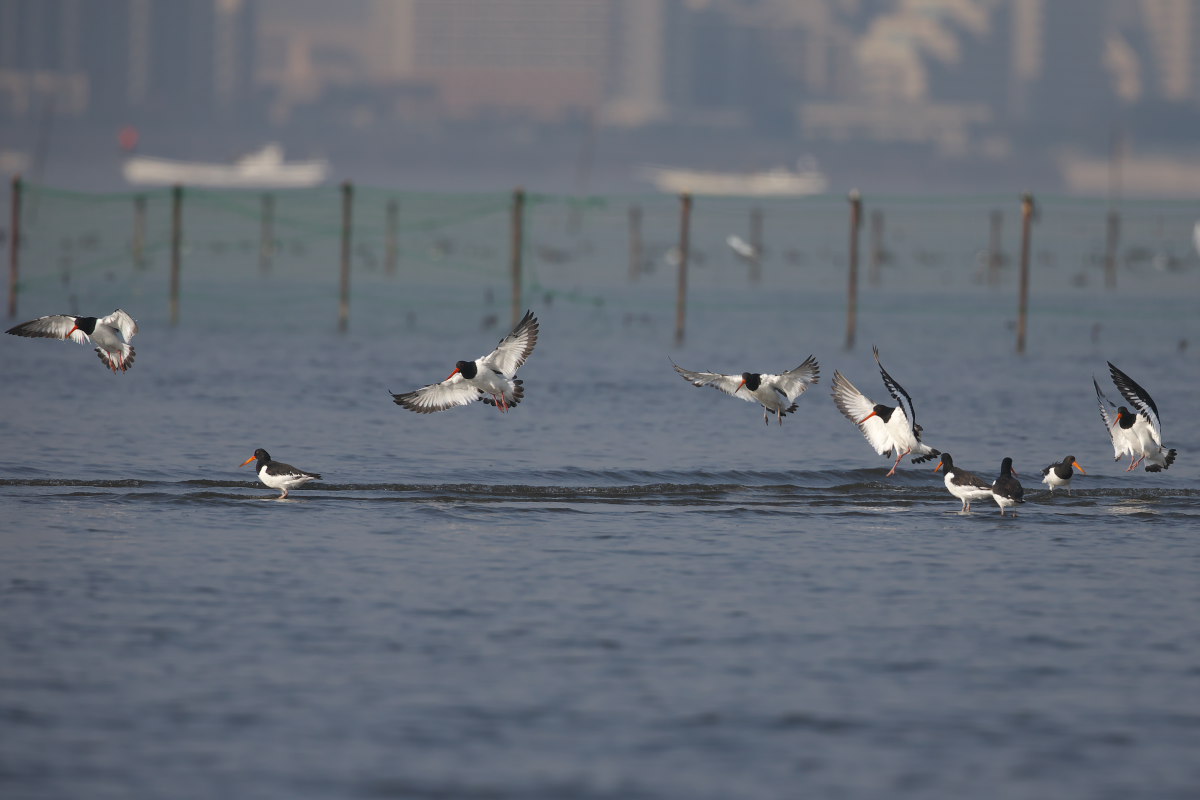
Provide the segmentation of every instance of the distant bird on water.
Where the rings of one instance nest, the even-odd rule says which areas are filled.
[[[515,327],[492,352],[473,361],[458,360],[453,371],[444,381],[409,392],[391,395],[396,404],[418,413],[432,413],[458,406],[465,406],[477,400],[503,411],[515,406],[523,399],[523,382],[514,376],[532,352],[538,340],[539,324],[532,311],[528,311]]]
[[[904,456],[915,452],[911,463],[921,463],[940,455],[940,451],[921,442],[922,427],[916,423],[915,410],[911,398],[901,385],[882,367],[878,349],[874,346],[873,351],[883,381],[897,406],[888,406],[876,403],[863,394],[839,372],[835,371],[832,388],[834,402],[844,416],[857,426],[876,452],[885,456],[895,455],[896,460],[887,475],[892,476]]]
[[[114,372],[124,372],[134,363],[135,351],[128,343],[138,331],[137,322],[127,312],[118,308],[108,316],[100,317],[65,315],[48,315],[10,328],[6,332],[16,336],[67,339],[83,344],[92,343],[101,361]]]
[[[1070,494],[1070,484],[1074,474],[1073,468],[1078,469],[1081,473],[1086,474],[1085,470],[1078,463],[1073,455],[1068,455],[1060,462],[1049,465],[1042,470],[1042,483],[1046,484],[1052,493],[1058,486],[1065,486]]]
[[[1024,502],[1023,495],[1023,488],[1016,477],[1017,473],[1012,467],[1013,462],[1012,458],[1006,457],[1001,461],[1000,474],[993,482],[991,489],[993,498],[999,507],[1001,516],[1004,516],[1006,508]],[[1013,516],[1017,515],[1014,509]]]
[[[944,482],[948,491],[962,502],[960,513],[969,513],[972,502],[992,496],[993,492],[992,488],[988,483],[971,472],[955,467],[951,455],[947,453],[940,453],[940,460],[934,472],[944,469]]]
[[[322,475],[304,471],[284,463],[273,461],[266,450],[258,447],[253,455],[239,466],[244,466],[252,461],[256,461],[256,469],[259,480],[268,487],[281,490],[281,494],[278,499],[286,499],[290,490],[298,487],[310,481],[321,479]]]
[[[744,372],[739,375],[730,375],[711,372],[698,372],[687,370],[672,362],[675,371],[695,386],[711,386],[727,394],[745,401],[758,403],[764,408],[764,423],[769,424],[769,414],[774,414],[781,426],[782,417],[796,410],[797,405],[794,401],[812,385],[819,382],[819,366],[814,356],[810,356],[796,368],[779,374]]]
[[[1101,415],[1114,447],[1114,461],[1128,454],[1131,460],[1125,471],[1133,470],[1144,461],[1149,461],[1144,470],[1148,472],[1158,472],[1169,468],[1175,460],[1177,450],[1163,447],[1158,410],[1153,400],[1147,391],[1108,361],[1112,379],[1123,397],[1136,411],[1131,411],[1124,405],[1116,407],[1109,401],[1093,377]]]

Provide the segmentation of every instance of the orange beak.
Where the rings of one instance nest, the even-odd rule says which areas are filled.
[[[238,466],[244,466],[250,462],[255,460],[255,456],[251,455],[253,456],[250,457],[240,465]]]
[[[941,461],[940,460],[934,470],[935,472],[940,471],[943,465]]]
[[[862,424],[872,417],[877,416],[877,412],[873,411],[861,420],[858,424]]]
[[[1083,466],[1079,465],[1077,461],[1073,461],[1073,466],[1078,469],[1081,473],[1086,474],[1086,471],[1081,467]]]
[[[746,380],[742,379],[737,388],[735,388],[735,394],[741,388],[746,385]]]
[[[459,374],[460,370],[457,368],[444,380],[448,380],[454,376],[455,374]]]
[[[1019,474],[1015,468],[1010,468],[1011,473],[1015,476],[1019,476]]]
[[[79,330],[78,325],[74,325],[65,338],[70,338],[70,337],[75,331]]]
[[[1120,421],[1123,415],[1119,412],[1118,412],[1112,425],[1111,428],[1115,428]]]

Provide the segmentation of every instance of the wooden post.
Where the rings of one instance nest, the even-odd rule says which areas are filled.
[[[871,239],[869,269],[869,275],[868,279],[871,286],[879,286],[881,282],[881,268],[883,256],[884,215],[881,209],[874,209],[870,216],[870,235]]]
[[[1106,249],[1105,266],[1105,283],[1106,289],[1112,290],[1116,288],[1117,276],[1117,253],[1119,242],[1119,230],[1120,222],[1118,212],[1114,209],[1110,209],[1107,215]]]
[[[339,332],[344,332],[348,329],[349,313],[351,257],[352,214],[353,196],[353,184],[348,180],[343,182],[341,186],[342,196],[342,220],[340,266]]]
[[[856,188],[849,193],[849,199],[851,210],[850,221],[849,244],[848,295],[846,341],[846,349],[852,349],[855,343],[856,329],[858,266],[858,246],[859,232],[861,225],[861,194]]]
[[[689,193],[680,194],[681,209],[677,295],[677,306],[675,336],[675,343],[677,347],[683,345],[685,333],[687,277],[689,250],[690,222],[690,216],[692,204],[692,198]]]
[[[989,238],[987,272],[987,284],[993,286],[998,285],[1001,260],[1001,249],[1003,218],[1003,212],[997,209],[991,211],[989,215]]]
[[[147,204],[146,195],[139,194],[134,197],[134,220],[132,244],[132,253],[135,268],[139,269],[145,267],[145,256],[144,252],[145,246],[146,212]]]
[[[396,274],[398,262],[398,202],[393,198],[388,201],[386,208],[385,253],[385,274],[391,276]]]
[[[758,206],[751,209],[750,222],[750,242],[753,252],[750,262],[749,276],[751,283],[761,283],[762,275],[763,237],[763,212]]]
[[[8,314],[10,318],[15,317],[17,309],[17,297],[19,277],[19,259],[22,192],[22,181],[20,175],[14,175],[11,184],[11,201],[10,246],[10,264],[8,288]]]
[[[514,325],[519,322],[523,314],[522,303],[522,267],[524,203],[525,195],[523,189],[519,187],[513,191],[511,218],[511,268],[512,290],[512,316]]]
[[[1025,351],[1027,324],[1029,277],[1030,236],[1034,205],[1033,196],[1029,193],[1022,195],[1021,201],[1022,221],[1022,234],[1020,260],[1020,271],[1019,302],[1017,328],[1017,353],[1022,356]]]
[[[172,205],[170,251],[170,286],[169,295],[170,323],[173,327],[178,324],[180,311],[180,284],[182,233],[182,211],[183,187],[176,183],[172,188]]]
[[[274,213],[274,199],[272,194],[266,193],[262,196],[261,203],[260,257],[259,265],[261,273],[266,273],[270,271],[272,264],[274,249],[273,221]]]
[[[640,206],[634,205],[629,208],[628,216],[630,236],[629,267],[629,280],[633,282],[637,281],[641,272],[643,256],[642,229],[641,231],[642,213]]]

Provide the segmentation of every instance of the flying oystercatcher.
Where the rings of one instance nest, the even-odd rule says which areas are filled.
[[[905,390],[882,366],[877,346],[873,350],[885,386],[896,402],[896,406],[888,406],[876,403],[863,394],[839,372],[835,371],[832,387],[834,401],[841,413],[858,427],[868,442],[880,455],[887,456],[894,454],[896,459],[887,476],[892,476],[904,456],[914,452],[911,462],[921,463],[940,455],[940,451],[921,442],[922,428],[915,421],[915,410],[911,398]]]
[[[940,453],[940,460],[934,471],[945,469],[944,476],[944,482],[948,491],[962,502],[960,513],[970,513],[971,502],[993,496],[992,487],[986,482],[971,472],[955,467],[951,455],[947,453]]]
[[[1060,462],[1049,465],[1042,470],[1042,483],[1046,484],[1052,493],[1059,486],[1066,486],[1069,494],[1071,493],[1070,484],[1074,474],[1073,468],[1078,469],[1081,473],[1086,474],[1085,470],[1078,463],[1073,455],[1068,455]]]
[[[685,369],[672,362],[675,370],[686,380],[698,387],[709,385],[725,393],[749,402],[758,402],[764,409],[764,423],[769,424],[769,414],[773,413],[781,426],[783,416],[795,411],[797,406],[794,401],[812,385],[819,382],[819,365],[811,354],[807,359],[794,369],[778,374],[744,372],[739,375],[731,375],[709,372],[696,372]]]
[[[432,413],[458,406],[465,406],[479,399],[503,412],[518,404],[523,398],[523,382],[514,376],[532,352],[538,340],[539,324],[531,310],[527,312],[511,333],[506,336],[491,353],[473,361],[457,360],[454,371],[443,381],[409,392],[392,395],[395,403],[417,413]]]
[[[1101,415],[1114,447],[1114,461],[1128,454],[1131,460],[1125,471],[1133,470],[1144,461],[1148,462],[1144,469],[1148,472],[1157,472],[1169,468],[1176,458],[1176,450],[1163,447],[1158,409],[1147,391],[1108,361],[1112,379],[1123,397],[1136,411],[1132,411],[1124,405],[1116,407],[1104,395],[1093,377]]]
[[[256,469],[259,480],[268,487],[281,490],[281,494],[278,499],[284,499],[288,497],[289,491],[313,480],[318,480],[322,478],[321,474],[306,472],[285,463],[273,461],[269,453],[261,448],[257,448],[253,455],[239,466],[244,466],[252,461],[256,461]]]
[[[108,316],[100,317],[65,315],[48,315],[10,328],[6,332],[17,336],[68,339],[81,344],[93,343],[99,359],[115,373],[119,371],[124,372],[134,363],[135,351],[128,343],[138,331],[137,322],[127,312],[118,308]]]
[[[1016,477],[1017,473],[1012,467],[1013,462],[1012,458],[1006,457],[1001,461],[1000,474],[993,483],[991,489],[993,498],[999,507],[1001,516],[1005,515],[1005,508],[1024,502],[1023,495],[1023,488]],[[1017,515],[1014,509],[1013,516]]]

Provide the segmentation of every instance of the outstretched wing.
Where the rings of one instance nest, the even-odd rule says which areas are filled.
[[[1148,419],[1154,441],[1161,446],[1162,440],[1158,410],[1153,400],[1145,389],[1109,362],[1107,362],[1114,382],[1123,397]]]
[[[1093,375],[1093,379],[1099,408],[1104,425],[1114,449],[1114,460],[1118,459],[1124,454],[1124,448],[1118,442],[1113,430],[1116,420],[1117,409],[1103,393]]]
[[[725,393],[739,398],[749,402],[755,402],[755,398],[749,392],[744,390],[741,376],[727,375],[710,372],[698,372],[687,370],[672,362],[674,369],[686,380],[698,387],[705,386],[711,386]]]
[[[857,426],[873,449],[880,455],[886,455],[894,449],[894,443],[883,420],[876,416],[864,419],[873,413],[875,403],[858,391],[854,385],[839,372],[835,370],[832,385],[832,394],[836,406],[845,417]]]
[[[882,379],[890,394],[895,400],[898,406],[903,412],[911,428],[915,431],[916,423],[915,410],[911,398],[901,385],[892,378],[881,363],[877,346],[873,346],[874,356],[881,373]]]
[[[98,323],[117,328],[126,342],[130,341],[138,332],[138,326],[136,320],[123,310],[118,308],[111,314],[98,320]]]
[[[426,386],[414,391],[400,394],[392,394],[395,403],[417,413],[432,413],[458,406],[468,405],[481,397],[482,392],[465,381],[460,374],[455,374],[443,382]]]
[[[537,342],[539,330],[539,324],[532,311],[528,311],[509,335],[500,341],[496,349],[481,359],[488,366],[511,378],[524,363],[532,352]]]
[[[10,334],[27,337],[53,338],[63,340],[68,338],[80,344],[87,344],[90,340],[87,334],[78,329],[72,330],[75,325],[76,318],[69,315],[48,315],[10,328],[6,332]]]
[[[810,355],[802,364],[795,368],[775,376],[763,376],[764,380],[769,377],[774,378],[774,385],[785,394],[788,401],[792,402],[807,390],[810,386],[819,382],[819,366],[814,356]]]

